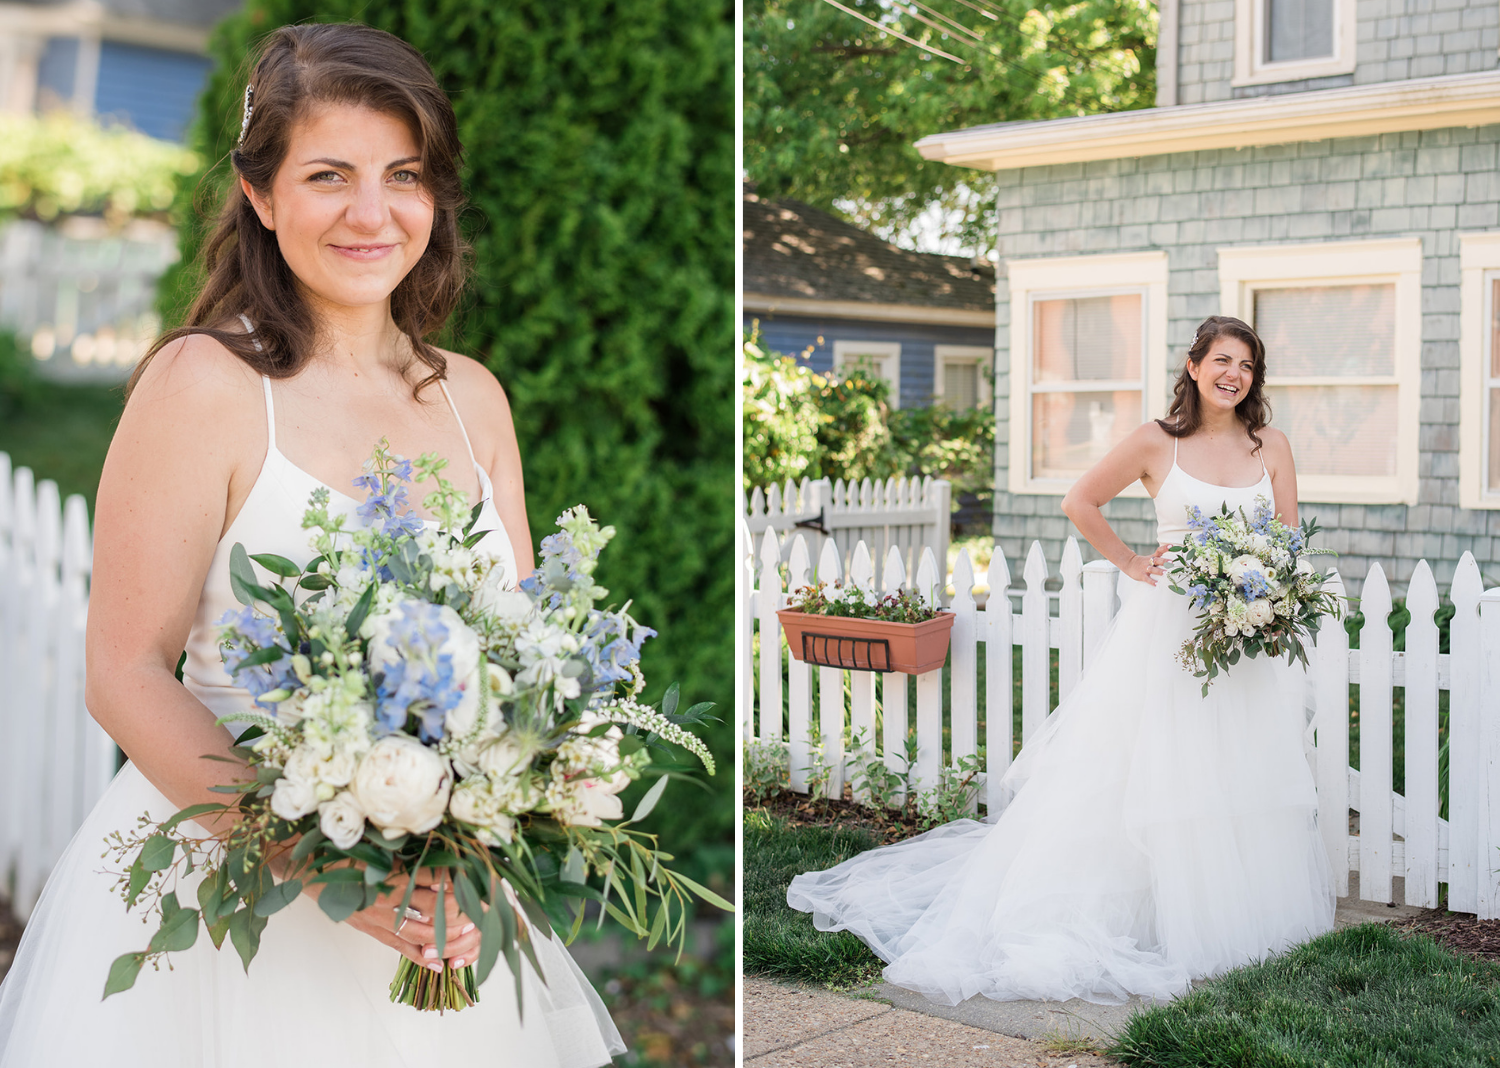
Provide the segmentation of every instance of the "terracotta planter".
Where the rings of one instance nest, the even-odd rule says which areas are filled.
[[[925,622],[913,624],[813,614],[794,609],[782,609],[777,614],[794,658],[813,664],[859,670],[888,671],[921,674],[942,667],[945,662],[955,616],[945,609],[936,617]]]

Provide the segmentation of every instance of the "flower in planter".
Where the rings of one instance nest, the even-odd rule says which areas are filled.
[[[803,586],[790,596],[788,607],[810,614],[906,623],[921,623],[937,617],[942,609],[929,605],[914,591],[906,589],[879,598],[872,592],[838,582],[833,583],[831,589],[827,583],[820,582],[815,585]]]

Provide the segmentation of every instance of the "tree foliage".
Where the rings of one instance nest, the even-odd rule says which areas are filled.
[[[763,197],[791,197],[825,209],[841,206],[860,224],[897,239],[929,205],[936,204],[964,216],[958,235],[968,248],[984,248],[993,211],[992,182],[983,173],[923,160],[912,144],[923,136],[986,123],[1045,119],[1151,106],[1154,98],[1155,7],[1146,0],[953,0],[839,0],[845,6],[927,47],[914,47],[821,0],[745,0],[744,167]]]
[[[201,101],[191,143],[212,166],[181,185],[185,262],[191,261],[229,171],[226,156],[239,132],[241,99],[253,41],[278,25],[303,21],[360,21],[394,33],[421,49],[455,104],[472,207],[463,221],[475,251],[476,271],[468,302],[439,343],[485,361],[508,391],[521,447],[533,537],[545,535],[561,510],[580,501],[619,531],[599,580],[634,600],[633,615],[662,634],[645,647],[644,666],[656,694],[675,678],[688,701],[713,700],[725,719],[711,739],[722,763],[732,767],[732,482],[734,161],[733,6],[684,0],[559,3],[540,0],[254,0],[216,29],[210,49],[219,62]],[[730,832],[729,804],[666,805],[651,818],[675,820],[671,835],[724,839]],[[163,319],[179,321],[196,280],[186,267],[164,285]],[[715,791],[732,786],[721,773]]]

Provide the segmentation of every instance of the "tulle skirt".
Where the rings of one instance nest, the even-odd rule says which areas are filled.
[[[132,828],[142,812],[163,820],[176,808],[128,763],[79,830],[54,870],[23,934],[15,962],[0,989],[0,1068],[70,1068],[104,1064],[145,1068],[257,1068],[286,1059],[372,1068],[423,1068],[442,1063],[527,1068],[595,1068],[626,1048],[600,999],[561,943],[538,937],[536,947],[546,984],[523,962],[523,1016],[518,1016],[513,977],[501,959],[486,982],[477,1006],[440,1015],[390,1003],[388,988],[400,958],[396,952],[350,927],[330,921],[311,898],[303,897],[271,917],[248,975],[228,940],[220,952],[202,931],[192,950],[171,955],[171,970],[143,968],[133,988],[100,1001],[109,965],[121,953],[144,949],[156,924],[143,924],[144,908],[127,913],[101,858],[107,833]],[[178,895],[191,906],[195,881]]]
[[[978,994],[997,1000],[1080,998],[1114,1005],[1133,995],[1164,999],[1182,993],[1193,980],[1257,960],[1331,929],[1335,902],[1327,858],[1317,830],[1315,787],[1305,751],[1307,675],[1284,660],[1243,659],[1202,696],[1201,684],[1173,658],[1194,624],[1186,599],[1163,585],[1133,587],[1084,676],[1001,780],[1004,806],[984,822],[958,820],[906,841],[858,855],[830,870],[797,876],[787,892],[790,907],[812,913],[820,930],[851,930],[887,963],[886,980],[951,1005]]]

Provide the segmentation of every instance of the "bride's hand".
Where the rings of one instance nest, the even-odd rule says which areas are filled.
[[[1165,573],[1162,565],[1165,553],[1171,548],[1166,544],[1160,544],[1150,557],[1134,553],[1122,569],[1127,576],[1138,582],[1144,582],[1155,587],[1157,583],[1156,577]]]
[[[346,922],[377,940],[397,950],[414,962],[435,971],[441,970],[436,944],[436,932],[433,922],[437,907],[437,885],[442,882],[446,935],[442,956],[456,969],[473,964],[479,953],[480,934],[475,923],[465,916],[458,907],[452,884],[445,871],[420,870],[417,874],[417,888],[413,890],[406,918],[398,923],[395,913],[404,898],[410,875],[395,872],[385,880],[395,888],[390,894],[383,894],[371,908],[354,913]]]

